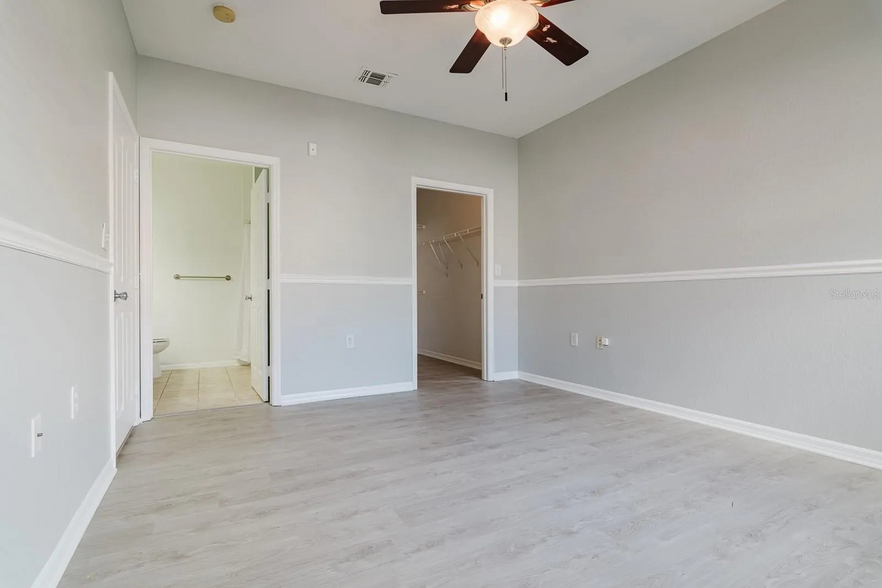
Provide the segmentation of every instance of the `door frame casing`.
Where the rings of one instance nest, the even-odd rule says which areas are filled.
[[[412,377],[414,390],[418,388],[418,277],[417,264],[418,240],[417,217],[417,193],[419,189],[429,189],[482,197],[482,288],[484,296],[482,303],[482,379],[486,381],[496,381],[494,349],[495,272],[494,249],[494,189],[479,187],[413,176],[412,181],[411,210],[411,221],[412,249],[411,253],[412,295],[412,352],[413,368]]]
[[[116,255],[115,206],[114,180],[115,170],[114,143],[114,104],[118,103],[124,115],[125,122],[140,140],[139,132],[129,110],[114,73],[108,71],[108,214],[106,227],[107,251],[111,267],[108,276],[109,326],[109,376],[108,384],[110,395],[109,407],[110,423],[110,457],[115,469],[117,456],[116,429],[116,361],[117,357],[115,320],[114,287]],[[137,427],[142,421],[139,409],[133,425]],[[139,363],[143,361],[143,354],[139,354]],[[143,382],[141,382],[139,393],[143,390]],[[139,293],[141,282],[140,277],[138,281]],[[140,170],[136,182],[140,180]]]
[[[152,166],[154,153],[162,153],[200,158],[267,168],[269,172],[270,194],[269,248],[270,334],[270,405],[279,406],[281,398],[281,329],[280,240],[280,213],[281,160],[277,157],[229,150],[151,138],[142,138],[140,151],[141,201],[140,247],[141,265],[141,421],[153,419],[152,355],[153,315],[153,217]]]

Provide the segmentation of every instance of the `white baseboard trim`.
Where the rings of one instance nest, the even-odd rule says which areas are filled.
[[[477,362],[432,351],[419,349],[417,354],[451,363],[452,363],[475,369],[481,370],[482,366],[481,362]]]
[[[739,420],[605,390],[528,373],[520,372],[520,379],[530,382],[590,397],[657,413],[776,443],[872,468],[882,470],[882,452],[867,449],[780,429]]]
[[[417,389],[413,382],[402,382],[399,383],[362,387],[295,394],[283,395],[280,398],[280,406],[288,406],[333,400],[354,398],[412,391]]]
[[[162,371],[173,370],[196,369],[202,369],[222,367],[235,367],[243,365],[235,359],[227,360],[211,362],[195,363],[169,364],[161,364]]]
[[[105,466],[95,481],[61,537],[49,559],[32,585],[32,588],[55,588],[60,581],[86,530],[117,471],[112,459]]]
[[[515,380],[520,379],[520,373],[516,371],[510,372],[498,372],[493,375],[493,380],[498,382],[503,381]]]
[[[0,246],[36,255],[108,274],[112,271],[112,262],[106,258],[70,244],[25,226],[0,217]]]

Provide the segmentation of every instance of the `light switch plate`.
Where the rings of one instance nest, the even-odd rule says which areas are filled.
[[[579,342],[578,333],[574,332],[570,333],[570,345],[574,347],[578,347],[579,346]]]
[[[42,437],[43,433],[42,422],[42,416],[39,414],[31,419],[31,458],[35,457],[37,453],[41,451],[42,447]]]
[[[71,420],[75,420],[77,418],[79,410],[79,390],[78,385],[71,386],[70,408],[70,412]]]
[[[351,349],[355,347],[355,339],[354,335],[351,335],[351,334],[346,336],[346,347],[347,349]]]
[[[494,273],[496,277],[498,277],[502,275],[502,265],[500,264],[495,264]]]

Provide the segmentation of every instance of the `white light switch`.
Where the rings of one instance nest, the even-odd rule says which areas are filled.
[[[579,345],[578,333],[572,332],[574,333],[570,333],[570,342],[571,346],[576,347],[580,346]]]
[[[346,336],[346,347],[347,349],[351,349],[355,347],[355,340],[354,335],[351,335],[351,334]]]
[[[31,458],[35,457],[37,453],[41,451],[42,447],[42,438],[43,434],[42,423],[42,418],[39,414],[31,419]]]
[[[108,249],[110,237],[108,228],[107,223],[103,223],[102,226],[101,245],[102,249],[106,251]]]
[[[71,386],[70,408],[70,412],[71,420],[75,420],[78,415],[79,409],[79,402],[78,385]]]
[[[500,264],[496,264],[494,270],[495,276],[497,276],[497,277],[502,275],[502,265]]]
[[[313,143],[311,142],[309,143],[308,144],[308,155],[311,156],[317,156],[317,143]]]

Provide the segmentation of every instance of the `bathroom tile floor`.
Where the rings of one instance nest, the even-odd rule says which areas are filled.
[[[236,367],[163,371],[161,376],[154,379],[154,414],[158,416],[206,409],[230,407],[262,403],[261,399],[252,388],[250,378],[250,366],[238,366]]]

